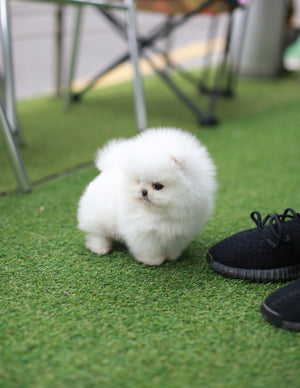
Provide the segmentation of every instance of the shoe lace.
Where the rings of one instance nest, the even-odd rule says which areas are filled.
[[[283,234],[282,228],[282,224],[285,220],[298,219],[300,222],[300,214],[295,212],[292,208],[288,208],[280,215],[276,213],[272,214],[268,214],[263,220],[261,215],[258,211],[254,211],[250,214],[250,218],[254,221],[258,229],[263,230],[263,229],[269,220],[269,227],[275,241],[272,241],[269,237],[267,240],[268,245],[273,249],[277,249],[282,241],[287,243],[290,242],[290,238],[287,234]]]

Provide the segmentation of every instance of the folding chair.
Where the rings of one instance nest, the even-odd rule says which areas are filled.
[[[227,83],[223,91],[219,88],[220,78],[225,68],[227,68],[232,22],[232,11],[239,7],[248,0],[136,0],[136,6],[138,10],[157,12],[162,12],[168,15],[167,21],[157,26],[144,37],[138,36],[139,55],[146,59],[155,72],[187,107],[194,113],[199,123],[203,125],[215,125],[217,121],[214,115],[215,111],[217,97],[220,95],[232,96],[233,92],[233,73],[228,73]],[[213,88],[208,88],[202,80],[200,90],[208,95],[208,104],[207,111],[194,102],[178,85],[170,75],[169,69],[178,70],[178,66],[173,64],[168,58],[167,54],[155,46],[156,42],[170,35],[174,30],[182,25],[196,15],[207,12],[213,15],[216,15],[222,12],[229,12],[231,17],[229,25],[223,62],[219,70],[214,72]],[[70,72],[69,85],[68,89],[70,98],[76,101],[80,100],[83,95],[94,86],[99,79],[119,65],[127,61],[129,57],[129,53],[125,53],[114,62],[93,77],[88,85],[84,89],[72,94],[71,85],[74,73]],[[114,27],[121,35],[122,37],[126,38],[126,26],[121,19],[111,12],[104,9],[98,9],[101,13]],[[146,51],[149,49],[156,53],[164,54],[166,61],[166,67],[162,69],[158,67]],[[74,66],[77,55],[77,46],[73,46],[73,57],[72,70]],[[74,41],[77,42],[80,28],[77,28]],[[78,18],[77,25],[78,27],[80,22]],[[195,83],[194,78],[191,82]]]
[[[9,156],[17,178],[20,190],[25,192],[30,190],[30,186],[24,165],[21,159],[18,149],[17,138],[19,143],[24,143],[23,137],[18,122],[14,84],[12,49],[10,27],[9,0],[0,0],[0,24],[2,41],[4,64],[4,87],[5,105],[1,99],[0,110],[1,117],[0,130],[4,139],[5,147]],[[128,57],[131,59],[134,71],[134,78],[133,80],[136,123],[138,130],[142,130],[146,128],[146,114],[144,98],[138,60],[139,57],[136,32],[135,11],[135,4],[134,0],[71,0],[36,0],[42,2],[51,2],[59,4],[72,4],[78,8],[79,21],[82,6],[96,6],[102,9],[118,9],[126,12],[127,20],[127,29],[129,52]]]
[[[8,2],[6,1],[0,0],[0,22],[2,38],[4,70],[4,79],[0,81],[4,89],[2,90],[6,104],[4,104],[1,95],[0,98],[0,130],[5,148],[7,153],[20,189],[23,192],[29,192],[31,187],[25,167],[19,151],[18,144],[24,144],[24,139],[18,121],[16,110],[15,91],[14,87],[13,66],[11,44],[11,37]]]
[[[22,192],[28,192],[32,189],[21,157],[13,134],[13,130],[6,115],[3,103],[0,96],[0,119],[1,121],[0,126],[0,130],[6,150],[15,174],[19,187]]]

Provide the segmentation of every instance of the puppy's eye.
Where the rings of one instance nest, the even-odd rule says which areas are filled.
[[[162,190],[164,187],[162,184],[158,183],[153,183],[152,186],[154,190]]]

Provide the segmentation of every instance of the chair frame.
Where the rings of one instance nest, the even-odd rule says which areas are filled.
[[[169,16],[167,22],[157,26],[145,37],[137,36],[139,51],[141,57],[145,58],[154,71],[167,85],[195,116],[199,124],[206,126],[215,125],[218,121],[215,116],[216,103],[219,95],[228,96],[233,96],[233,87],[236,80],[233,79],[233,73],[228,73],[227,82],[224,90],[219,89],[219,83],[221,76],[224,72],[228,61],[232,22],[232,13],[231,11],[226,42],[226,46],[221,67],[216,72],[214,79],[212,88],[207,88],[203,82],[200,84],[199,89],[204,93],[208,95],[208,103],[206,109],[201,108],[178,86],[169,74],[169,69],[180,70],[179,66],[172,64],[165,53],[153,46],[156,41],[169,36],[174,29],[184,24],[191,18],[206,10],[220,0],[205,0],[187,13],[183,14]],[[71,85],[73,78],[73,72],[71,70],[68,84],[68,92],[69,100],[79,101],[85,93],[93,87],[100,78],[129,59],[129,53],[125,53],[112,63],[93,77],[85,88],[72,94]],[[126,37],[126,27],[119,18],[108,10],[101,8],[97,8],[100,12],[112,25],[120,35],[124,38]],[[166,65],[165,69],[158,68],[146,51],[148,49],[164,55],[166,60]],[[74,67],[77,56],[77,44],[75,43],[73,49],[72,62],[71,69]],[[80,16],[75,30],[75,36],[74,41],[77,42],[79,38],[80,28]],[[195,79],[191,80],[195,85]]]

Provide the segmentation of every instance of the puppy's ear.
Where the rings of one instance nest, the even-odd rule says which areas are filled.
[[[184,165],[183,167],[183,163],[178,156],[171,155],[171,159],[172,161],[178,168],[183,169]]]

